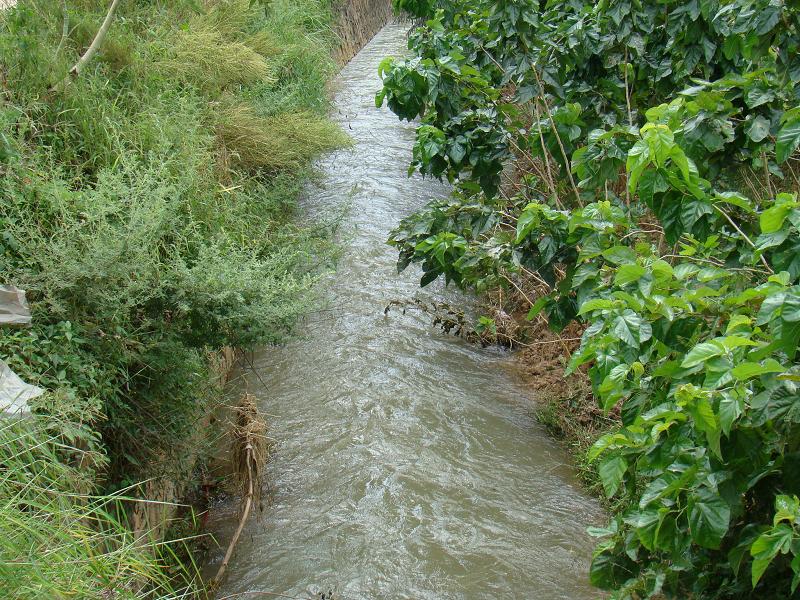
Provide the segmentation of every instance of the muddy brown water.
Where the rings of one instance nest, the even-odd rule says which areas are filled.
[[[383,57],[404,53],[407,26],[389,25],[343,69],[336,83],[335,108],[340,122],[355,140],[354,148],[333,154],[319,163],[323,181],[308,190],[309,209],[351,205],[345,255],[324,292],[330,308],[308,319],[298,339],[283,347],[263,349],[253,360],[257,372],[244,375],[271,420],[271,436],[277,441],[267,471],[270,489],[268,507],[246,525],[218,598],[314,598],[331,589],[339,600],[386,599],[462,599],[521,598],[539,600],[596,598],[586,578],[593,542],[584,529],[603,518],[597,503],[580,488],[566,454],[532,416],[534,400],[510,367],[511,357],[500,351],[475,347],[433,329],[425,315],[383,311],[389,300],[419,296],[462,304],[470,301],[452,290],[434,286],[418,290],[419,271],[395,272],[396,252],[385,244],[389,229],[432,197],[448,193],[443,185],[407,176],[415,125],[401,122],[388,110],[374,108],[378,64]],[[210,529],[224,548],[237,525],[236,505],[223,503],[212,510]],[[224,552],[221,547],[207,566],[213,572]]]

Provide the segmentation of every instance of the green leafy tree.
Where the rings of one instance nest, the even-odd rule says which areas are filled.
[[[420,262],[423,286],[438,278],[479,291],[528,282],[542,290],[528,317],[544,314],[556,330],[577,319],[586,328],[567,370],[587,369],[597,401],[606,411],[619,410],[622,426],[597,440],[588,455],[616,508],[608,527],[591,531],[600,538],[589,575],[594,585],[614,591],[614,597],[785,598],[794,594],[800,580],[800,546],[796,526],[800,476],[800,404],[797,348],[800,337],[800,214],[797,151],[800,141],[799,3],[740,0],[728,2],[535,2],[524,0],[461,2],[447,2],[411,35],[411,58],[384,61],[381,68],[384,85],[376,100],[406,120],[420,119],[411,169],[455,183],[455,193],[400,222],[388,241],[399,250],[399,269]],[[515,168],[506,182],[501,175],[509,163]]]

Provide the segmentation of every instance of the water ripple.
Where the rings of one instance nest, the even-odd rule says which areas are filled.
[[[406,177],[415,127],[374,106],[378,63],[384,56],[401,53],[406,41],[403,26],[388,26],[343,71],[338,82],[336,116],[355,140],[354,147],[321,160],[322,182],[309,188],[308,206],[311,212],[351,203],[352,241],[327,291],[332,309],[309,320],[304,337],[284,347],[266,349],[254,360],[267,389],[254,376],[247,382],[270,415],[277,446],[268,470],[273,504],[246,527],[221,595],[260,590],[300,597],[333,588],[341,599],[480,599],[484,598],[575,599],[596,597],[586,580],[592,544],[584,529],[601,515],[596,503],[579,489],[564,454],[530,415],[531,398],[503,366],[508,358],[501,352],[479,349],[435,331],[420,314],[382,313],[389,300],[417,295],[419,272],[396,276],[394,251],[383,244],[392,225],[433,197],[448,193],[439,183]],[[215,510],[212,527],[224,542],[236,525],[235,507],[224,505]],[[461,303],[468,300],[434,285],[423,293]]]

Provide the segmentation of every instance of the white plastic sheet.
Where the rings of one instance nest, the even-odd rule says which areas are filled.
[[[15,414],[20,415],[30,413],[30,408],[28,402],[44,393],[43,389],[26,383],[15,373],[11,369],[4,361],[0,360],[0,415],[11,415]]]
[[[25,325],[31,323],[31,313],[25,295],[25,291],[18,288],[12,285],[0,285],[0,325]]]

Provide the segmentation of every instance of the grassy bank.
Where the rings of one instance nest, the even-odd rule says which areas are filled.
[[[225,346],[250,347],[284,340],[299,317],[313,305],[313,284],[329,257],[325,227],[298,227],[295,202],[310,160],[321,152],[348,143],[345,135],[326,119],[326,83],[333,70],[330,6],[325,0],[278,1],[260,4],[244,0],[121,3],[100,51],[78,77],[56,86],[91,43],[106,13],[107,2],[33,0],[0,14],[0,266],[3,281],[27,290],[33,316],[32,327],[0,331],[0,355],[20,377],[49,391],[33,407],[39,417],[6,428],[12,442],[1,444],[3,525],[38,528],[42,538],[64,539],[64,561],[46,560],[35,552],[36,543],[19,536],[0,536],[0,592],[10,598],[59,597],[73,586],[81,597],[164,597],[163,573],[152,553],[132,545],[116,511],[99,501],[68,495],[118,492],[143,479],[187,477],[199,439],[193,432],[218,395],[210,370],[209,354]],[[46,469],[41,501],[21,488],[25,469]],[[119,583],[132,571],[158,585],[142,588]],[[41,455],[26,455],[25,436],[40,436]],[[24,568],[37,575],[19,583]],[[25,567],[14,559],[22,554],[30,559]],[[112,581],[99,576],[102,572],[117,573]]]

